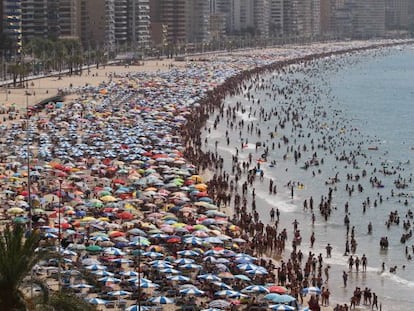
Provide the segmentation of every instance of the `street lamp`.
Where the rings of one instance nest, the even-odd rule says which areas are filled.
[[[29,125],[30,125],[29,121],[30,117],[29,112],[29,101],[28,99],[29,93],[27,89],[26,94],[26,140],[27,146],[26,150],[27,154],[27,175],[28,197],[28,204],[29,212],[28,210],[29,226],[29,230],[31,233],[33,227],[32,220],[32,213],[31,194],[31,188],[30,167],[30,147],[29,140],[30,132]]]
[[[62,186],[63,180],[59,178],[59,194],[58,199],[59,197],[58,208],[58,290],[60,293],[61,289],[61,222],[62,194]]]
[[[137,300],[138,310],[140,311],[141,309],[141,273],[140,269],[141,259],[141,237],[139,234],[138,239],[138,276],[138,295]]]

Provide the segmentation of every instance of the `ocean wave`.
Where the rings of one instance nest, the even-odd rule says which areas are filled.
[[[405,286],[410,288],[414,288],[414,281],[410,281],[401,277],[396,274],[391,273],[387,271],[383,271],[385,272],[380,273],[380,276],[384,278],[390,279],[392,281],[396,283],[401,284]]]
[[[270,196],[266,194],[260,192],[256,192],[258,197],[263,200],[269,205],[272,207],[278,208],[281,212],[291,213],[296,211],[298,207],[295,205],[291,203],[279,199],[279,200],[273,196]]]

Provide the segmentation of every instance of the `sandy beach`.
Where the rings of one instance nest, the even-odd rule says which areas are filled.
[[[16,106],[22,114],[16,118],[20,119],[25,112],[26,105],[33,105],[56,95],[62,90],[72,94],[65,97],[65,105],[77,100],[82,92],[77,93],[76,90],[86,86],[104,87],[112,83],[114,85],[123,83],[129,74],[133,75],[140,72],[153,73],[159,73],[166,72],[175,68],[191,70],[195,68],[199,69],[206,65],[211,66],[213,63],[215,70],[224,64],[228,65],[228,70],[232,70],[236,73],[242,70],[253,70],[254,68],[271,64],[275,62],[294,58],[298,56],[297,47],[290,47],[286,48],[259,50],[250,50],[247,52],[235,52],[230,55],[224,54],[209,56],[214,62],[207,62],[204,56],[191,57],[199,60],[185,61],[176,61],[168,59],[164,60],[146,60],[142,65],[136,66],[122,66],[116,65],[100,66],[100,69],[93,68],[88,72],[85,70],[82,75],[65,76],[57,77],[47,77],[29,81],[27,82],[28,88],[11,88],[7,89],[8,93],[6,95],[4,87],[0,93],[0,106],[6,107]],[[176,117],[179,123],[183,121],[175,110],[175,103],[166,103],[164,108],[161,103],[157,108],[163,113],[160,116],[150,117],[158,121],[156,128],[162,127],[163,117]],[[309,50],[308,55],[311,55],[313,51],[325,52],[332,48],[337,50],[349,48],[347,43],[335,43],[335,45],[325,44],[319,44],[302,50],[302,54]],[[208,169],[199,172],[207,183],[213,177],[214,171]],[[223,204],[225,215],[231,218],[234,212],[230,207],[227,207]],[[81,128],[74,131],[83,137],[87,132],[88,128]],[[142,172],[137,167],[133,167],[140,179],[145,172],[142,166]],[[106,180],[106,186],[111,186],[115,189],[115,182],[108,179],[104,173]],[[177,151],[172,161],[176,160],[181,161],[182,153]],[[187,82],[176,78],[174,86],[178,88],[180,84]],[[13,120],[1,120],[0,124],[9,125]],[[148,114],[144,114],[144,118],[149,116],[153,107],[151,105],[147,108]],[[154,155],[147,152],[152,157],[151,164],[157,163],[157,159]],[[68,115],[64,122],[68,122],[72,115],[70,111],[65,111]],[[328,307],[321,307],[321,310],[329,311],[334,310],[332,306]],[[173,305],[167,307],[163,307],[164,310],[173,310],[177,308]],[[206,84],[196,86],[203,89],[212,86]],[[144,218],[143,214],[137,211],[135,216],[139,218]],[[117,169],[121,170],[125,164],[124,161],[119,161],[123,163],[118,165]],[[168,135],[168,143],[174,141],[169,132]],[[155,86],[152,90],[154,93],[158,91],[162,93],[162,89],[158,90]],[[89,180],[92,185],[96,186],[100,183]],[[41,111],[38,117],[44,117],[47,115]],[[104,117],[101,121],[103,129],[106,121]],[[158,190],[152,188],[150,191],[148,187],[145,191],[153,192]],[[251,55],[255,55],[255,63],[250,59]],[[331,288],[332,296],[335,296],[335,288]],[[278,266],[281,262],[274,260],[274,265]],[[83,115],[75,115],[76,118],[82,119]],[[114,177],[122,178],[122,172]],[[131,147],[120,145],[119,149]],[[186,107],[179,112],[188,112]],[[82,193],[82,189],[78,186],[77,191]],[[357,46],[365,46],[360,41]],[[99,111],[100,117],[106,113]],[[157,225],[162,221],[154,220]],[[127,300],[129,305],[134,301]],[[104,96],[101,96],[100,100],[104,101]],[[152,195],[148,201],[152,203]],[[76,143],[77,138],[71,138]],[[122,116],[116,115],[120,120]],[[157,206],[153,204],[154,211]],[[137,160],[137,165],[142,165]],[[366,47],[371,46],[367,42]],[[201,300],[197,298],[198,304]],[[217,78],[217,81],[224,82]],[[347,300],[342,303],[349,303]],[[127,107],[124,111],[128,112]],[[114,124],[118,126],[119,122]],[[124,179],[119,182],[125,182]],[[148,169],[149,165],[144,168]],[[145,100],[144,96],[141,100]],[[137,107],[133,107],[138,111]]]

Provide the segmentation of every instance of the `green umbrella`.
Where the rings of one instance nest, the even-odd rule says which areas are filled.
[[[89,246],[88,247],[87,245],[86,250],[92,252],[97,252],[102,251],[102,247],[101,247],[97,245],[91,245]]]
[[[14,223],[25,223],[29,220],[27,218],[23,217],[15,217],[13,220]]]

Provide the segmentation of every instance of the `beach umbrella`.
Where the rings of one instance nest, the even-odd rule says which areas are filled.
[[[129,276],[130,277],[135,276],[139,276],[139,273],[134,271],[122,271],[118,274],[125,276]]]
[[[149,282],[147,281],[141,281],[143,282],[139,282],[139,287],[144,288],[155,288],[159,287],[159,285],[150,281]]]
[[[92,273],[98,276],[103,276],[101,277],[108,276],[114,276],[114,273],[106,271],[107,270],[95,270],[97,271],[93,271]]]
[[[86,269],[94,271],[99,270],[105,270],[108,268],[105,266],[97,264],[92,264],[94,265],[90,265],[85,267]]]
[[[224,309],[230,306],[231,304],[230,302],[222,299],[218,299],[216,300],[210,301],[208,305],[211,309],[212,308]]]
[[[176,259],[174,262],[174,263],[182,265],[186,264],[190,264],[194,263],[194,259],[184,258],[178,258],[180,259]]]
[[[242,290],[243,293],[269,293],[269,291],[266,287],[259,285],[250,285],[252,286],[248,286],[243,289]]]
[[[153,303],[160,304],[170,304],[174,303],[174,300],[164,296],[158,296],[156,297],[150,298],[149,301]]]
[[[225,283],[224,282],[220,282],[216,281],[211,283],[213,284],[221,289],[233,290],[233,288]]]
[[[89,239],[96,242],[110,241],[111,240],[107,237],[102,235],[99,235],[95,236]]]
[[[173,281],[175,281],[186,282],[190,280],[190,278],[185,276],[180,275],[177,275],[173,276],[167,276],[167,279]]]
[[[161,269],[160,272],[170,274],[178,274],[182,273],[182,272],[171,267],[166,267],[168,268]]]
[[[238,264],[237,267],[238,268],[241,270],[255,270],[260,268],[261,267],[252,263],[245,263],[243,264]]]
[[[242,292],[231,290],[222,290],[214,293],[215,296],[225,297],[236,298],[243,297],[247,297],[247,295],[240,293]]]
[[[247,274],[252,275],[264,275],[269,273],[263,268],[264,269],[258,269],[245,271]]]
[[[123,258],[117,258],[109,260],[112,262],[121,263],[121,264],[126,263],[132,263],[133,261],[129,259]]]
[[[273,285],[269,287],[268,288],[268,289],[270,293],[285,294],[289,291],[288,290],[286,287],[277,285]]]
[[[111,276],[106,276],[102,278],[97,279],[100,281],[107,283],[107,282],[110,283],[116,283],[121,282],[121,279],[115,278]]]
[[[269,300],[276,303],[281,303],[281,304],[285,303],[289,303],[296,300],[297,299],[293,297],[285,294],[281,295],[275,293],[271,293],[264,296],[264,299]]]
[[[152,252],[143,252],[143,254],[141,255],[155,259],[156,258],[161,258],[165,256],[163,253],[151,251]]]
[[[270,305],[269,308],[273,310],[282,311],[291,311],[296,310],[296,308],[292,306],[281,304],[278,304],[274,305]]]
[[[200,279],[210,281],[221,281],[221,278],[215,275],[211,274],[204,274],[202,275],[198,275],[197,278]]]
[[[205,292],[196,288],[184,288],[179,291],[180,294],[188,295],[192,295],[199,296],[204,294]]]
[[[125,311],[148,311],[152,309],[152,307],[148,306],[143,306],[133,305],[125,309]]]
[[[123,256],[127,254],[118,248],[113,247],[109,247],[104,249],[104,253],[107,254],[118,256]]]
[[[192,250],[181,250],[183,251],[178,251],[177,254],[181,256],[198,256],[201,254],[197,252]]]
[[[104,304],[108,303],[108,301],[103,299],[97,298],[91,298],[86,300],[91,304],[100,305],[106,305]]]
[[[113,291],[106,293],[110,296],[128,296],[132,294],[131,292],[122,290],[116,290],[118,291]]]
[[[94,286],[87,284],[82,283],[78,284],[74,284],[69,286],[71,288],[78,289],[91,288]]]
[[[173,268],[173,265],[171,263],[161,260],[158,260],[151,262],[151,266],[154,268],[160,269],[169,268]]]
[[[317,287],[306,287],[308,288],[303,288],[302,290],[302,294],[305,295],[309,294],[312,295],[320,295],[321,293],[321,289]]]
[[[203,267],[200,265],[192,263],[190,263],[188,264],[180,265],[179,268],[182,269],[189,269],[187,270],[196,269],[200,269]]]
[[[85,248],[85,249],[90,252],[98,252],[102,251],[102,247],[101,247],[97,245],[90,245]]]
[[[43,235],[45,238],[58,238],[58,236],[52,233],[48,232]]]
[[[12,214],[14,215],[21,214],[25,212],[24,209],[17,207],[11,207],[13,208],[9,208],[7,211],[8,214]]]

